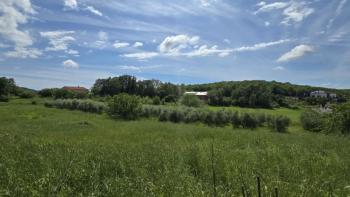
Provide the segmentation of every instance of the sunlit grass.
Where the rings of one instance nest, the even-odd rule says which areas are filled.
[[[278,187],[281,196],[326,196],[330,193],[340,196],[350,195],[350,189],[345,187],[350,186],[350,142],[348,138],[309,133],[302,131],[280,134],[271,132],[264,127],[255,131],[229,128],[211,128],[201,124],[184,124],[162,123],[155,120],[145,119],[134,121],[124,121],[112,120],[106,115],[99,115],[75,111],[46,108],[41,105],[31,105],[30,101],[16,100],[8,104],[1,104],[0,112],[0,195],[19,196],[80,196],[104,195],[104,196],[211,196],[213,189],[210,146],[214,145],[215,156],[214,169],[216,173],[218,195],[227,196],[240,196],[242,184],[254,195],[256,194],[256,177],[261,176],[264,196],[270,195],[274,187]],[[276,110],[261,110],[261,112],[288,115],[296,123],[291,129],[298,129],[298,110],[278,109]],[[252,109],[232,108],[236,110],[254,110]]]

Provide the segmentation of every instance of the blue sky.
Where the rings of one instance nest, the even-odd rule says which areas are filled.
[[[156,0],[19,0],[0,0],[0,76],[14,77],[19,85],[37,89],[70,85],[91,86],[97,78],[103,78],[125,74],[134,75],[141,79],[149,79],[153,78],[176,83],[199,83],[229,80],[272,80],[336,88],[350,88],[350,13],[350,0],[257,1],[249,0],[180,0],[174,1]]]

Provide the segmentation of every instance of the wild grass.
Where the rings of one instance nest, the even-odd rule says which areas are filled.
[[[214,191],[219,196],[240,196],[242,185],[245,185],[246,191],[255,196],[257,195],[256,180],[257,175],[261,180],[261,191],[264,197],[272,194],[277,186],[280,196],[345,196],[350,195],[350,139],[348,138],[311,133],[302,131],[285,134],[273,133],[263,128],[254,131],[229,127],[213,128],[200,124],[177,124],[149,119],[134,121],[111,120],[107,115],[103,115],[51,108],[46,108],[41,105],[31,105],[30,101],[16,100],[0,106],[0,196],[201,196],[212,196]],[[213,172],[215,173],[215,191],[213,185]]]

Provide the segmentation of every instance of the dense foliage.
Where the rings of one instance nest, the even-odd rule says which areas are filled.
[[[75,91],[67,90],[60,88],[47,88],[39,91],[38,94],[42,97],[51,97],[55,99],[83,99],[89,97],[88,92],[82,91]]]
[[[244,107],[255,107],[268,108],[281,106],[282,107],[293,107],[297,102],[295,101],[304,101],[309,104],[317,105],[326,102],[344,102],[350,95],[350,91],[307,86],[295,85],[288,83],[281,83],[273,81],[272,82],[258,81],[246,81],[236,82],[234,81],[205,84],[189,85],[185,87],[187,90],[200,91],[209,91],[209,104],[217,106],[230,106],[232,105]],[[323,99],[319,98],[311,98],[310,93],[317,90],[323,90],[330,93],[337,93],[337,101],[330,98]],[[295,98],[293,99],[287,99],[289,98]]]
[[[47,107],[55,107],[61,109],[79,110],[81,111],[95,113],[104,113],[102,112],[106,111],[107,107],[104,103],[91,100],[70,99],[59,99],[52,101],[48,101],[43,104]]]
[[[327,123],[326,123],[328,131],[330,131],[334,133],[340,133],[345,135],[349,135],[350,133],[350,102],[336,106],[333,112],[330,116]]]
[[[182,96],[181,100],[181,104],[188,107],[199,107],[204,104],[203,103],[197,96],[188,94],[186,94]]]
[[[139,97],[133,95],[125,94],[127,93],[122,93],[117,95],[116,95],[110,100],[108,105],[109,107],[109,114],[115,117],[118,117],[129,120],[134,120],[138,118],[141,111],[142,105]]]
[[[150,97],[152,98],[158,96],[162,100],[166,102],[173,102],[177,101],[181,93],[180,87],[176,85],[169,83],[163,83],[158,80],[137,80],[135,76],[124,75],[122,76],[104,79],[97,79],[95,83],[92,88],[92,94],[99,96],[113,96],[117,94],[124,93],[141,96],[142,97]]]
[[[17,89],[14,79],[9,79],[4,77],[0,77],[0,102],[3,101],[8,101],[8,97],[10,94],[14,94],[16,91],[16,87]]]
[[[268,132],[269,128],[260,127],[258,132],[250,132],[240,127],[234,130],[230,127],[208,127],[201,124],[173,124],[166,122],[161,124],[151,119],[135,121],[114,121],[103,115],[64,110],[49,110],[39,105],[32,105],[26,100],[17,100],[0,106],[0,196],[214,196],[214,188],[218,196],[242,196],[242,187],[251,196],[257,196],[256,177],[261,177],[261,196],[274,196],[274,187],[278,188],[279,196],[348,196],[350,177],[350,142],[348,138],[310,133],[292,132],[287,135],[278,135]],[[256,111],[271,111],[272,115],[280,112],[276,110],[253,110]],[[195,109],[192,114],[200,113],[202,109]],[[286,109],[286,114],[297,111]],[[296,123],[293,128],[300,128]],[[215,173],[215,185],[213,179]]]
[[[325,124],[323,115],[315,110],[306,110],[302,112],[300,116],[300,120],[301,124],[304,129],[309,131],[318,132],[322,131],[322,129],[324,129]]]
[[[182,122],[187,123],[202,123],[211,126],[223,127],[231,124],[235,128],[244,128],[253,130],[259,127],[267,126],[272,130],[278,132],[286,132],[288,127],[290,123],[290,119],[288,117],[279,115],[274,116],[261,113],[241,113],[223,109],[216,111],[201,108],[179,107],[174,108],[170,107],[158,106],[147,106],[147,105],[142,108],[141,116],[146,117],[156,117],[161,122],[168,121],[176,123]]]

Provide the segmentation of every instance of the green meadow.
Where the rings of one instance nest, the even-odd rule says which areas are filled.
[[[281,109],[265,110],[231,108],[235,110],[250,110],[274,114],[282,114],[290,117],[293,123],[286,134],[272,132],[267,128],[260,128],[256,130],[235,129],[230,126],[224,127],[211,127],[201,124],[176,124],[168,122],[159,122],[154,119],[142,119],[135,121],[114,120],[105,114],[96,114],[44,107],[41,101],[34,106],[30,100],[17,99],[6,103],[0,103],[0,196],[242,196],[242,189],[247,196],[257,196],[257,176],[261,181],[261,192],[263,196],[274,196],[276,187],[280,196],[350,196],[350,141],[348,137],[304,132],[299,123],[300,110]]]

